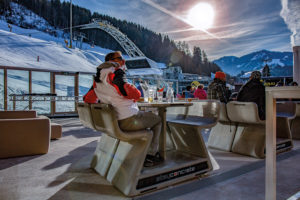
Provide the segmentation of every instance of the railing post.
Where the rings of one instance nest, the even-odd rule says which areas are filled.
[[[74,87],[75,91],[74,93],[75,95],[74,101],[75,100],[74,102],[76,104],[74,105],[75,109],[75,112],[77,112],[77,107],[76,105],[78,100],[79,92],[79,73],[76,73],[75,76],[74,81],[75,89]]]
[[[7,70],[8,69],[4,68],[4,110],[7,110],[8,106],[7,99],[8,94],[7,93]]]
[[[15,112],[16,108],[16,97],[17,96],[13,95],[13,109]]]
[[[276,101],[270,91],[266,91],[266,159],[265,164],[266,162],[265,169],[266,176],[265,185],[265,199],[268,200],[276,200]]]
[[[55,74],[54,72],[50,72],[50,90],[53,95],[55,92]],[[56,103],[55,105],[55,100],[54,102],[52,98],[51,100],[51,115],[54,115],[56,108],[55,110]]]
[[[32,92],[32,72],[33,71],[29,70],[29,93],[31,94]],[[32,110],[32,96],[30,95],[29,98],[29,103],[28,101],[29,105],[29,110]]]

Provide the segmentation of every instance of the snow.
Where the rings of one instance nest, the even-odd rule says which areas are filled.
[[[267,63],[269,65],[279,66],[278,65],[282,67],[283,67],[286,65],[279,60],[281,59],[271,59],[273,60]]]
[[[0,42],[1,46],[0,51],[0,65],[5,66],[9,66],[29,68],[34,68],[48,70],[66,71],[73,72],[89,72],[93,73],[96,71],[96,67],[103,62],[106,54],[113,50],[106,49],[96,46],[92,47],[86,43],[82,43],[82,50],[76,47],[72,49],[65,46],[64,38],[55,37],[46,33],[32,29],[25,29],[12,25],[12,32],[9,32],[8,24],[4,21],[0,19]],[[149,75],[153,74],[161,76],[163,71],[159,70],[167,67],[162,63],[157,63],[147,57],[147,59],[152,68],[145,70],[146,69],[141,70],[139,69],[129,70],[129,74],[138,75]],[[126,55],[124,55],[125,60],[130,58]],[[73,45],[78,46],[75,41],[74,40]],[[39,61],[36,60],[39,55]],[[63,35],[61,33],[57,35]],[[139,59],[138,57],[133,59]]]
[[[248,72],[247,72],[240,77],[242,78],[249,78],[251,75],[252,71]]]
[[[13,66],[29,68],[33,68],[63,71],[90,72],[95,72],[95,68],[102,63],[103,56],[110,50],[101,53],[90,50],[84,51],[77,48],[73,49],[68,48],[62,45],[63,38],[60,39],[42,32],[30,29],[23,29],[16,26],[12,25],[12,32],[8,31],[7,23],[1,20],[0,23],[0,42],[1,46],[0,51],[0,65],[9,66]],[[35,33],[31,36],[27,36],[31,33]],[[39,61],[36,60],[39,55]]]
[[[93,73],[96,71],[96,67],[103,62],[106,54],[113,50],[106,49],[96,46],[92,46],[86,43],[82,43],[82,48],[79,49],[79,41],[73,41],[74,48],[67,48],[65,41],[69,41],[69,35],[60,30],[57,30],[50,26],[47,21],[24,7],[15,3],[11,3],[12,11],[11,16],[9,19],[20,26],[10,25],[13,28],[11,33],[9,26],[2,16],[0,16],[0,66],[10,66],[26,68],[33,68],[47,70],[78,72],[89,72]],[[157,63],[150,59],[146,58],[151,66],[151,69],[134,69],[128,70],[129,74],[140,75],[162,75],[161,69],[166,68],[166,65],[162,63]],[[21,25],[26,25],[34,28],[32,29],[28,29],[20,28]],[[129,56],[124,55],[124,59],[129,59]],[[49,33],[45,33],[46,30]]]
[[[12,10],[12,16],[8,18],[13,21],[14,21],[15,24],[21,25],[25,25],[32,26],[36,29],[41,30],[53,29],[47,21],[29,10],[28,11],[25,7],[13,2],[10,3]]]

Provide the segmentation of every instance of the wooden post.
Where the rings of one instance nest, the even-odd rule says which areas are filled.
[[[268,179],[266,178],[265,188],[266,192],[265,199],[268,200],[276,200],[276,101],[273,97],[272,93],[270,91],[266,91],[266,165],[265,169],[266,177],[271,177]]]
[[[50,72],[50,91],[53,95],[55,92],[55,74],[54,72]],[[53,100],[49,101],[51,102],[51,115],[54,115],[56,109],[55,106],[56,106],[55,101],[51,101]]]
[[[32,92],[32,72],[33,71],[29,70],[29,94],[33,93]],[[32,98],[33,97],[29,96],[29,103],[28,101],[29,105],[29,110],[32,110]]]
[[[15,112],[16,108],[16,96],[14,94],[13,99],[13,109]]]
[[[75,92],[74,91],[75,96],[74,94],[75,98],[75,102],[74,100],[75,108],[75,112],[77,112],[77,102],[79,99],[78,100],[79,92],[79,73],[76,73],[75,76],[74,80],[74,84],[75,88],[74,86]]]
[[[7,91],[7,69],[4,69],[4,110],[7,110],[8,106],[7,103],[8,105],[7,101],[7,97],[8,99],[7,94],[8,96]]]

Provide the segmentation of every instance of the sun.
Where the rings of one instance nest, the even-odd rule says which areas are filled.
[[[214,10],[212,6],[210,4],[206,3],[199,3],[190,10],[187,19],[188,23],[194,27],[201,30],[206,30],[210,28],[212,26],[214,18]]]

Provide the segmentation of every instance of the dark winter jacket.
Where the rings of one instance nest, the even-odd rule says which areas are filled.
[[[251,79],[244,85],[242,87],[239,92],[237,96],[237,101],[248,102],[254,102],[257,104],[258,108],[259,116],[261,120],[265,120],[265,86],[261,83],[259,79]]]
[[[226,82],[221,80],[217,78],[216,78],[209,84],[207,92],[207,99],[216,99],[221,101],[222,102],[226,103],[228,102],[228,98],[226,94]]]

